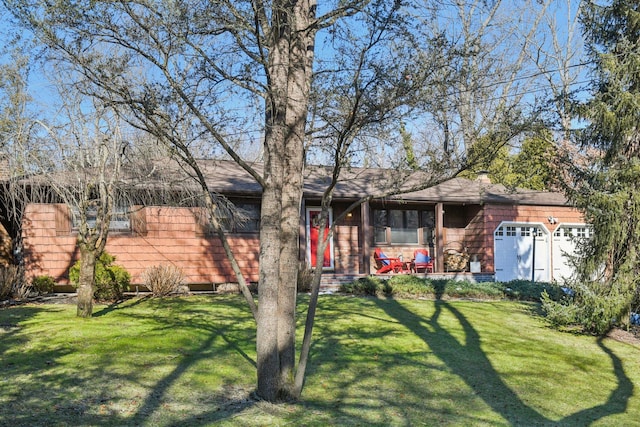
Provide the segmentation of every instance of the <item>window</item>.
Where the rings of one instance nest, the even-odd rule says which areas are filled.
[[[376,244],[430,244],[433,239],[433,230],[435,222],[435,213],[432,211],[390,209],[388,210],[373,210],[374,240]]]
[[[374,239],[375,243],[387,243],[387,210],[375,210],[373,215],[374,223]]]
[[[128,207],[118,206],[113,209],[109,226],[109,230],[114,231],[130,231],[131,227],[130,216],[130,211]],[[96,207],[91,207],[86,210],[87,225],[93,229],[96,225],[98,212]],[[76,207],[72,207],[72,226],[73,230],[78,231],[80,224],[80,215],[79,211]]]
[[[225,232],[230,233],[257,233],[260,229],[260,205],[256,203],[234,203],[234,212],[228,211],[226,215],[218,219]],[[197,217],[197,226],[196,233],[202,235],[211,236],[215,234],[213,227],[209,223],[208,216],[203,208]]]
[[[259,232],[260,228],[260,205],[253,203],[237,203],[236,207],[239,211],[246,219],[240,223],[235,225],[232,230],[227,230],[230,231],[240,233],[250,233]]]

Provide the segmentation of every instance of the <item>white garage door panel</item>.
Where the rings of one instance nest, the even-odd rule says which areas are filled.
[[[502,223],[494,233],[494,255],[495,281],[507,281],[519,279],[527,280],[550,281],[549,254],[550,250],[548,231],[542,225],[534,224]]]
[[[494,234],[494,258],[495,280],[498,281],[509,281],[511,277],[517,276],[518,272],[518,266],[514,259],[514,256],[517,252],[517,240],[513,238],[514,233],[511,228],[503,227],[499,227]]]
[[[549,235],[541,233],[538,227],[537,236],[535,239],[535,272],[534,281],[543,281],[547,282],[551,280],[549,267],[550,261]]]
[[[575,254],[577,243],[582,239],[589,238],[591,234],[590,228],[584,224],[561,224],[556,230],[553,235],[553,278],[559,282],[563,282],[570,278],[574,275],[574,269],[569,258],[571,255]]]
[[[518,264],[512,259],[515,252],[515,248],[510,248],[510,250],[496,250],[495,265],[495,269],[496,281],[509,281],[513,277],[517,277],[518,273]]]

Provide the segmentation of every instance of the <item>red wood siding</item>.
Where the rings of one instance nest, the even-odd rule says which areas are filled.
[[[132,274],[132,284],[142,284],[141,276],[147,267],[162,264],[173,264],[183,269],[188,283],[224,283],[237,281],[227,260],[220,242],[217,238],[196,235],[196,218],[193,211],[187,208],[149,207],[135,211],[135,221],[140,230],[134,233],[111,233],[105,250],[116,257],[116,263],[127,269]],[[67,282],[68,270],[77,260],[76,235],[70,231],[62,235],[56,223],[60,205],[32,204],[27,207],[23,229],[28,274],[32,277],[42,274],[49,274],[62,283]],[[258,261],[259,247],[257,234],[237,234],[229,236],[229,241],[246,279],[253,282],[258,281]]]
[[[360,226],[361,220],[360,209],[355,209],[350,216],[346,217],[337,223],[333,239],[334,247],[334,272],[337,274],[349,274],[358,273],[360,269],[361,240],[360,233]],[[333,206],[333,218],[336,218],[343,213],[346,206],[338,203]]]
[[[218,239],[204,235],[198,222],[197,211],[186,208],[149,207],[133,209],[132,222],[135,232],[110,234],[106,250],[116,257],[116,262],[131,272],[133,284],[142,284],[141,276],[147,267],[162,264],[172,264],[182,268],[190,284],[237,282]],[[560,223],[582,223],[583,219],[578,211],[570,207],[487,205],[481,206],[457,206],[445,205],[444,238],[441,243],[445,249],[467,250],[472,259],[476,257],[481,262],[482,272],[492,273],[494,258],[493,232],[501,222],[541,223],[552,233]],[[70,230],[69,212],[63,205],[33,204],[27,207],[23,225],[26,264],[29,277],[47,273],[62,283],[66,282],[69,268],[77,261],[76,234]],[[372,236],[364,236],[361,227],[361,210],[356,208],[351,217],[345,218],[338,223],[334,237],[335,274],[351,274],[364,272],[363,260],[364,241],[372,241]],[[259,235],[255,234],[230,234],[229,241],[247,281],[258,282]],[[393,246],[381,247],[388,256],[402,255],[406,261],[411,260],[414,252],[420,245]],[[345,206],[337,203],[334,207],[334,219],[341,214]],[[364,256],[370,257],[371,273],[376,273],[372,253]],[[552,216],[558,221],[551,225],[547,219]],[[436,251],[432,249],[432,256],[437,256]]]

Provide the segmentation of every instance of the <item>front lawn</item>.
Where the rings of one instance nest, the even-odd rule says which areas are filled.
[[[29,305],[0,309],[0,425],[22,426],[111,425],[177,426],[234,425],[524,425],[631,425],[640,420],[640,346],[611,340],[567,334],[547,328],[534,303],[501,301],[445,301],[321,296],[307,380],[301,403],[272,405],[251,398],[255,380],[254,323],[240,295],[221,295],[163,299],[133,299],[114,306],[97,305],[92,320],[76,319],[74,305]]]

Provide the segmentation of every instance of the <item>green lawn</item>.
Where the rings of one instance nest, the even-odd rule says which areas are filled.
[[[633,425],[640,421],[640,347],[611,340],[573,335],[550,330],[536,313],[536,305],[514,302],[494,302],[407,300],[321,296],[306,386],[301,403],[274,405],[249,399],[255,380],[254,324],[239,295],[161,299],[134,299],[115,306],[96,306],[94,319],[77,320],[73,305],[30,305],[0,309],[0,425],[18,426],[55,425],[175,426],[228,425],[492,425]]]

